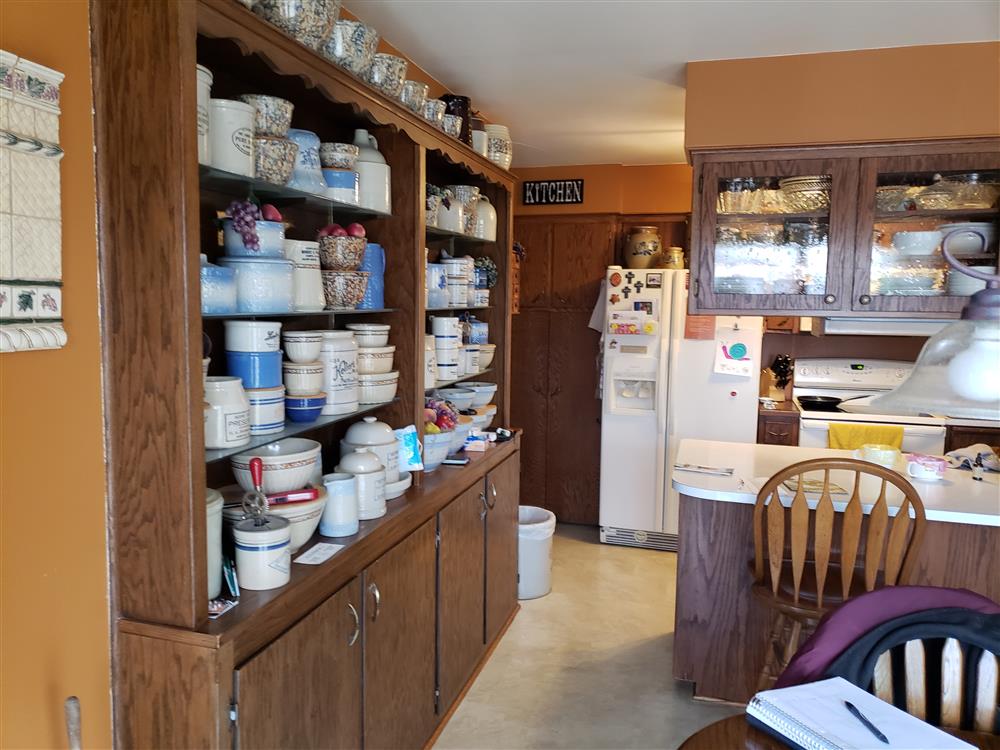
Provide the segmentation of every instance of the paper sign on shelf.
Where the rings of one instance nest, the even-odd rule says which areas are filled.
[[[715,342],[716,347],[714,373],[747,377],[752,376],[753,363],[749,344],[741,336],[739,331],[730,331],[717,334]]]
[[[344,548],[345,545],[326,543],[317,543],[307,551],[294,560],[295,563],[316,565],[326,561],[337,552]]]

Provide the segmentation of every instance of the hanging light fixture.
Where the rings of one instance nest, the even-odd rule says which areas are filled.
[[[974,294],[962,311],[960,320],[948,325],[928,340],[922,349],[913,369],[905,381],[892,391],[870,401],[871,410],[891,414],[931,414],[945,416],[1000,421],[1000,273],[989,274],[969,268],[957,260],[947,248],[956,235],[973,233],[981,240],[983,255],[986,250],[986,236],[976,230],[955,230],[946,235],[942,244],[943,257],[955,271],[987,282],[986,288]]]

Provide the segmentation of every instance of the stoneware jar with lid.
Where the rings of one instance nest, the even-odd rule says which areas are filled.
[[[349,473],[355,475],[359,515],[359,520],[369,520],[383,516],[386,512],[385,491],[385,474],[384,467],[376,454],[365,448],[356,448],[353,452],[342,455],[340,463],[334,470],[338,473]]]

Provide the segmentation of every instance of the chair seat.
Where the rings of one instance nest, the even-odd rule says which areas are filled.
[[[784,560],[779,577],[779,585],[777,593],[772,593],[769,576],[761,583],[755,583],[752,588],[753,594],[767,606],[797,619],[817,620],[829,610],[839,606],[844,600],[841,594],[841,569],[839,565],[831,563],[828,568],[822,607],[817,606],[817,589],[814,566],[808,564],[803,572],[797,603],[794,596],[792,565],[791,560]],[[864,570],[856,569],[853,577],[849,595],[853,597],[866,592],[864,584]],[[749,569],[753,571],[753,561],[749,561]]]

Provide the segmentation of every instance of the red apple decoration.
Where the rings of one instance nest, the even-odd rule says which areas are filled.
[[[271,204],[265,204],[261,206],[262,218],[267,221],[274,221],[279,222],[283,220],[283,218],[281,214],[275,206]]]
[[[321,228],[317,233],[317,238],[321,238],[329,236],[336,236],[336,230],[344,231],[340,225],[336,223],[332,223]]]
[[[360,238],[366,237],[366,229],[359,223],[355,222],[348,225],[346,229],[347,234],[353,237]]]

